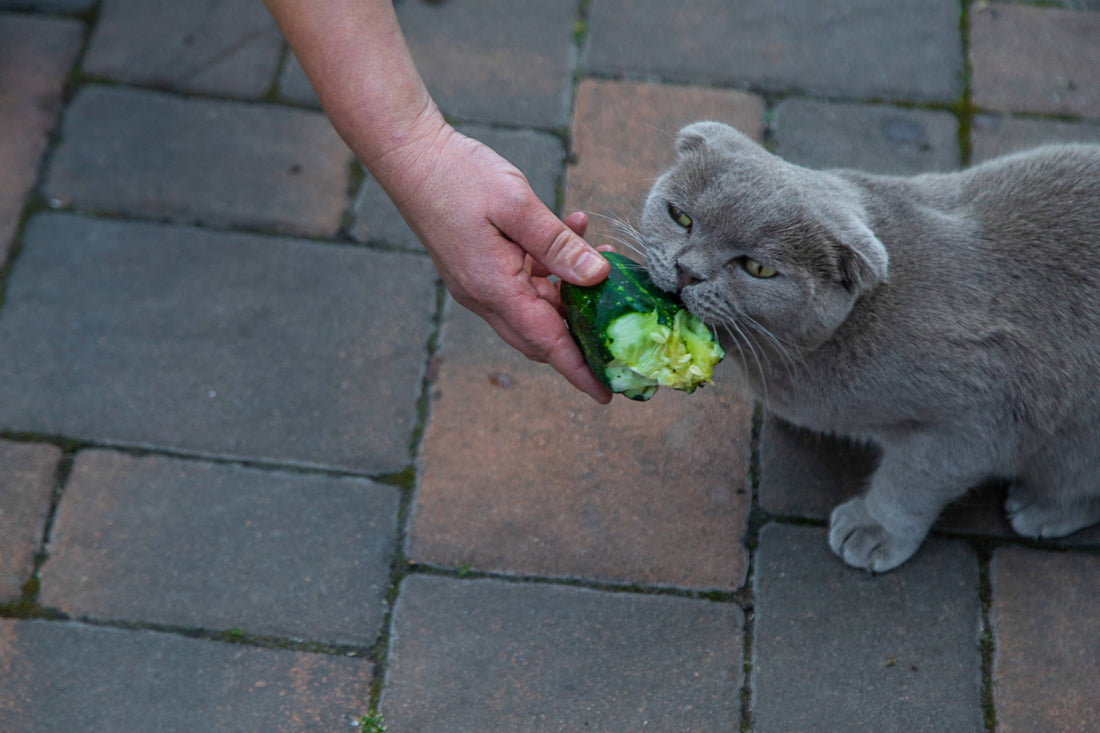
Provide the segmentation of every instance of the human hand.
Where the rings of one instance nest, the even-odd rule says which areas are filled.
[[[485,320],[508,343],[535,361],[548,363],[577,388],[606,405],[612,394],[592,374],[563,322],[558,283],[549,278],[550,274],[582,286],[602,282],[610,267],[583,238],[588,218],[581,212],[560,220],[539,201],[521,172],[489,148],[446,125],[391,154],[385,163],[386,177],[382,181],[408,223],[426,247],[453,298]]]

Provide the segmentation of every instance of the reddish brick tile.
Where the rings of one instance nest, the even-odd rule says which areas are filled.
[[[0,620],[0,729],[8,733],[33,733],[76,728],[86,732],[159,731],[282,731],[288,733],[315,733],[319,731],[354,731],[355,720],[368,710],[373,666],[365,659],[205,641],[170,634],[89,626],[77,623]]]
[[[757,140],[763,135],[764,105],[759,97],[734,91],[644,83],[586,80],[578,85],[572,133],[575,164],[567,168],[564,213],[581,210],[594,214],[587,239],[597,245],[614,242],[601,236],[614,233],[614,227],[601,217],[614,217],[636,224],[647,193],[653,182],[673,160],[675,136],[679,129],[689,123],[705,119],[719,120],[732,125]]]
[[[455,306],[445,327],[441,372],[435,388],[431,418],[422,449],[422,468],[410,536],[411,558],[448,567],[466,563],[479,570],[590,578],[610,581],[708,588],[735,588],[743,582],[746,555],[741,540],[750,499],[746,488],[752,406],[727,363],[719,366],[717,383],[691,395],[663,389],[647,404],[618,397],[610,407],[597,406],[547,367],[529,362],[503,343],[481,320]]]
[[[998,731],[1005,733],[1029,733],[1033,731],[1094,731],[1100,716],[1100,608],[1100,557],[1092,555],[1046,553],[1015,548],[1002,548],[995,553],[993,565],[993,620],[996,646],[993,689]]]
[[[191,4],[167,0],[104,0],[83,66],[85,73],[114,80],[229,96],[261,97],[273,83],[283,46],[282,36],[272,17],[261,3],[250,0],[221,0],[201,6],[201,10]]]
[[[970,50],[973,100],[980,107],[988,110],[1049,113],[1100,118],[1100,12],[1070,11],[1049,8],[991,3],[980,7],[970,15]]]
[[[83,28],[77,21],[0,14],[0,264],[5,261],[27,197],[36,181],[40,159],[46,148],[48,133],[53,127],[60,108],[63,86],[81,43]]]
[[[33,570],[34,558],[41,541],[50,506],[54,474],[61,451],[52,445],[0,441],[0,604],[20,599],[21,585],[28,580]]]

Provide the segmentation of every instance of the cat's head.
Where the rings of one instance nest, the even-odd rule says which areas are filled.
[[[699,122],[684,128],[677,137],[677,162],[654,185],[644,207],[641,232],[648,270],[658,287],[679,293],[686,306],[710,324],[727,327],[740,342],[768,340],[761,329],[788,345],[812,349],[827,340],[848,315],[857,298],[886,279],[888,254],[866,223],[857,195],[836,177],[787,164],[729,126],[714,122]]]

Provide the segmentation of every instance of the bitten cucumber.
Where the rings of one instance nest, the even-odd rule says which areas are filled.
[[[675,297],[655,286],[642,266],[617,253],[603,252],[611,266],[609,275],[602,283],[587,287],[561,282],[561,295],[566,321],[590,368],[600,381],[612,391],[640,401],[648,400],[661,385],[690,393],[710,381],[714,367],[724,356],[722,348],[707,326],[683,307]]]

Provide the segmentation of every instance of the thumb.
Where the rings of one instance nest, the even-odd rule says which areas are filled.
[[[609,263],[580,236],[558,218],[537,199],[532,192],[530,204],[513,210],[514,215],[498,225],[504,234],[528,253],[533,259],[559,278],[578,285],[592,285],[604,280],[609,270]]]

